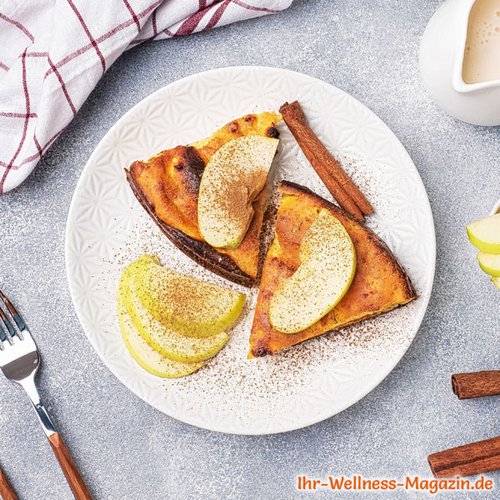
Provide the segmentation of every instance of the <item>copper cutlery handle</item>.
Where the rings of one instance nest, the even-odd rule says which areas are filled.
[[[93,500],[61,436],[56,430],[55,426],[45,408],[40,398],[35,382],[34,374],[20,381],[20,383],[30,398],[34,409],[41,425],[49,441],[53,451],[57,459],[76,500]]]
[[[50,443],[53,451],[58,461],[76,500],[93,500],[70,454],[59,433],[57,432],[47,437]]]
[[[44,406],[41,400],[35,381],[35,377],[40,365],[40,356],[36,345],[24,320],[4,294],[0,290],[0,301],[6,309],[0,308],[0,368],[6,378],[21,385],[29,397],[43,430],[49,441],[56,457],[76,500],[93,500],[68,450]],[[7,488],[8,482],[0,469],[0,488],[5,488],[5,494],[1,489],[0,492],[5,500],[16,499],[16,496],[6,495],[12,488]]]
[[[0,497],[4,500],[19,500],[7,477],[0,467]]]

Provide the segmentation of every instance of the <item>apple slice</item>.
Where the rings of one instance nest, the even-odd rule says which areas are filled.
[[[341,223],[327,209],[322,209],[305,234],[300,247],[300,264],[295,273],[288,278],[283,280],[270,301],[270,321],[272,326],[281,332],[291,334],[304,330],[318,321],[330,311],[342,298],[349,288],[354,276],[356,267],[356,257],[355,248],[349,235]]]
[[[478,257],[478,261],[481,268],[484,272],[494,277],[500,277],[500,254],[492,254],[481,252],[479,252]]]
[[[497,214],[470,224],[466,228],[469,239],[473,245],[481,251],[481,252],[493,254],[500,254],[500,213]]]
[[[135,289],[135,280],[133,274],[128,281],[128,289],[124,292],[126,308],[135,326],[142,337],[153,349],[169,359],[186,363],[190,363],[207,360],[215,356],[225,345],[229,339],[229,335],[224,332],[205,338],[196,338],[184,336],[169,328],[155,319],[138,298]],[[139,267],[134,273],[140,273],[143,268]]]
[[[177,378],[189,375],[200,369],[204,364],[203,362],[189,363],[184,363],[172,360],[164,356],[157,352],[148,345],[137,331],[131,319],[127,313],[125,305],[121,296],[119,296],[118,303],[118,308],[120,331],[126,347],[133,358],[140,366],[153,375],[164,378]]]
[[[500,277],[492,277],[491,280],[492,283],[499,289],[500,289]]]
[[[198,223],[201,234],[207,243],[216,248],[224,247],[237,248],[246,234],[254,214],[253,203],[266,184],[268,174],[280,140],[276,139],[254,135],[240,137],[227,143],[214,153],[205,168],[201,179],[198,197]]]
[[[219,334],[233,325],[240,315],[245,303],[245,295],[241,293],[198,280],[178,273],[160,265],[157,257],[150,257],[149,265],[143,265],[135,275],[135,293],[145,307],[157,321],[185,336],[200,338],[208,337]]]

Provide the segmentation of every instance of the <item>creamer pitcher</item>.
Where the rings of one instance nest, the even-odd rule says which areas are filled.
[[[436,12],[429,22],[422,38],[420,50],[420,68],[424,84],[436,103],[452,116],[473,124],[482,125],[500,125],[500,0],[447,0]]]

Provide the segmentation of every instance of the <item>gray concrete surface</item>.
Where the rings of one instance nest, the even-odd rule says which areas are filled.
[[[417,70],[418,43],[426,23],[440,1],[396,0],[298,0],[284,13],[185,38],[144,45],[125,54],[108,72],[78,115],[22,188],[0,198],[1,288],[16,300],[38,341],[45,362],[40,378],[41,390],[96,498],[121,499],[254,498],[272,499],[297,497],[295,475],[360,474],[373,477],[400,477],[406,474],[430,475],[425,458],[430,452],[500,434],[498,398],[459,402],[449,389],[451,372],[500,368],[499,295],[480,272],[464,233],[465,223],[485,215],[500,196],[499,137],[498,128],[478,128],[453,120],[435,107],[422,87]],[[74,188],[89,155],[111,125],[132,106],[157,89],[181,77],[210,68],[245,64],[273,65],[301,71],[333,83],[365,103],[389,125],[409,151],[428,191],[436,222],[438,257],[433,297],[419,334],[401,363],[377,389],[349,410],[312,427],[281,435],[258,437],[225,436],[191,427],[155,411],[122,386],[106,368],[86,340],[71,303],[64,268],[64,236],[66,217]],[[23,393],[0,377],[0,462],[24,500],[72,498]],[[338,498],[368,498],[368,493],[329,494]],[[474,494],[454,494],[448,498],[474,498]],[[500,492],[500,473],[492,474],[498,485]],[[392,496],[406,499],[404,491]]]

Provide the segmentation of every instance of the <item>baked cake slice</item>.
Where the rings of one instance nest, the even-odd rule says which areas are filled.
[[[389,311],[416,299],[416,293],[408,276],[384,242],[372,231],[353,218],[344,211],[306,188],[283,180],[278,189],[279,202],[273,240],[268,249],[263,265],[260,286],[250,338],[250,348],[249,357],[259,357],[275,353],[314,337]],[[270,324],[269,311],[271,299],[282,281],[294,274],[300,264],[300,246],[306,232],[322,209],[327,209],[344,227],[353,241],[356,253],[356,271],[352,282],[347,292],[334,308],[313,325],[297,333],[289,334],[278,331]]]
[[[264,112],[259,114],[249,114],[230,122],[207,138],[187,146],[179,146],[162,152],[145,161],[135,161],[126,172],[127,179],[136,197],[168,238],[187,255],[200,264],[225,278],[245,286],[251,286],[255,283],[258,272],[262,224],[269,191],[265,187],[253,202],[254,214],[244,238],[237,248],[214,248],[205,241],[198,226],[198,194],[202,175],[207,164],[214,153],[231,140],[245,136],[259,136],[276,139],[279,135],[275,125],[282,117],[274,113]]]

